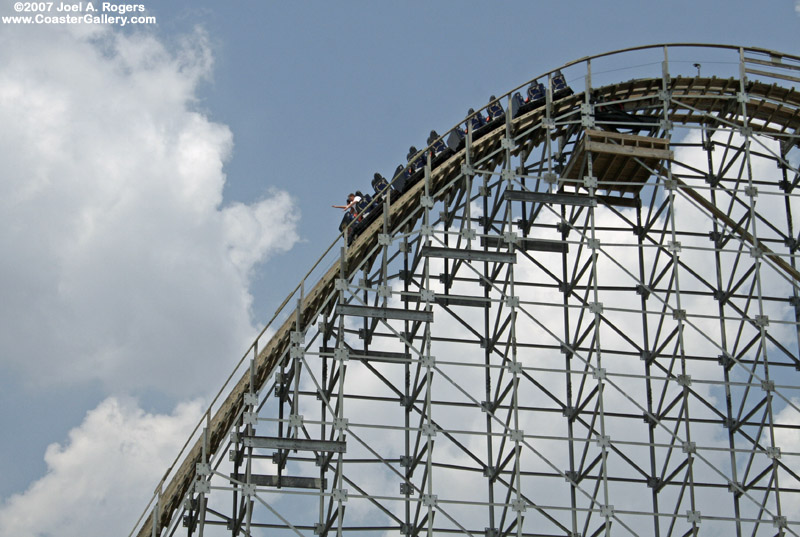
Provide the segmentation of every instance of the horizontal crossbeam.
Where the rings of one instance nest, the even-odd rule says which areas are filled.
[[[421,250],[421,255],[425,257],[433,257],[451,259],[474,261],[481,261],[507,263],[516,263],[516,255],[512,253],[498,252],[490,252],[478,250],[445,248],[425,246]]]
[[[567,205],[578,206],[595,207],[597,203],[596,199],[585,195],[567,194],[553,194],[541,192],[534,192],[515,190],[506,190],[503,195],[504,200],[511,201],[521,201],[543,203]]]
[[[518,238],[514,241],[515,249],[525,251],[535,251],[558,252],[563,253],[568,252],[568,243],[559,240],[545,239]],[[481,239],[481,244],[491,248],[505,247],[509,244],[503,237],[485,237]]]
[[[336,315],[345,315],[383,319],[391,319],[415,321],[429,322],[433,322],[433,312],[428,311],[410,310],[395,308],[385,308],[364,306],[344,305],[337,305],[336,310]]]
[[[249,479],[249,483],[259,486],[267,487],[288,488],[319,489],[323,489],[327,488],[327,479],[303,477],[291,476],[281,476],[257,474],[252,474]],[[246,481],[246,476],[242,474],[230,474],[231,480],[242,481]]]
[[[306,439],[257,436],[243,436],[239,439],[244,447],[275,449],[282,449],[302,451],[313,451],[343,453],[346,452],[346,442],[340,441],[330,441]]]
[[[434,300],[437,304],[444,306],[456,306],[479,307],[484,307],[490,304],[490,300],[484,297],[477,297],[462,295],[437,295]],[[403,302],[407,302],[415,303],[420,301],[420,297],[412,295],[410,296],[407,295],[402,297]]]

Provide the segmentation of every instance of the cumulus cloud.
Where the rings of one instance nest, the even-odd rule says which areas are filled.
[[[88,537],[127,533],[140,514],[150,494],[203,412],[198,401],[178,405],[169,415],[154,415],[143,412],[134,401],[112,397],[105,400],[95,409],[88,413],[83,423],[71,431],[67,443],[49,445],[45,457],[48,469],[45,476],[35,482],[23,493],[12,496],[0,507],[0,534],[20,536],[83,535]]]
[[[213,63],[207,36],[199,29],[170,49],[149,32],[127,33],[97,26],[53,28],[7,27],[0,39],[0,147],[0,247],[4,250],[0,265],[1,324],[0,355],[5,363],[33,383],[100,381],[108,390],[157,389],[178,396],[197,393],[210,374],[227,372],[252,336],[250,278],[254,267],[274,253],[288,250],[296,241],[297,208],[286,192],[265,190],[263,199],[251,204],[223,205],[224,165],[233,148],[232,133],[197,110],[197,85],[210,77]]]
[[[254,335],[249,287],[254,269],[273,255],[290,249],[298,239],[295,229],[299,212],[288,193],[266,187],[262,198],[250,203],[223,203],[224,165],[231,155],[234,137],[228,127],[214,122],[198,109],[197,86],[212,76],[213,54],[202,29],[168,47],[150,32],[125,32],[101,26],[6,27],[0,37],[0,247],[0,366],[39,388],[99,382],[109,394],[146,390],[178,399],[205,393],[210,378],[224,378]],[[202,412],[200,402],[181,403],[170,414],[148,414],[133,400],[116,396],[107,398],[70,432],[67,441],[49,446],[45,455],[47,474],[0,505],[0,535],[106,535],[127,533]]]

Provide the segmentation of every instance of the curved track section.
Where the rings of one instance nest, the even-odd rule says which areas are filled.
[[[201,424],[163,480],[132,534],[145,535],[691,535],[800,535],[800,292],[800,272],[796,269],[800,134],[800,58],[770,51],[722,46],[658,45],[585,58],[561,67],[574,93],[547,91],[543,102],[496,122],[484,132],[469,130],[463,145],[445,159],[429,159],[417,181],[372,210],[377,216],[352,244],[323,258],[324,273],[310,275],[280,308],[265,347],[256,341]],[[637,78],[622,83],[604,80],[635,64]],[[720,70],[721,77],[701,76],[696,57]],[[501,97],[508,111],[520,87]],[[547,83],[556,71],[536,78]]]

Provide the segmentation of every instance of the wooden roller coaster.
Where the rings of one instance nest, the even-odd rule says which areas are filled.
[[[394,235],[400,222],[406,225],[419,217],[422,196],[431,195],[441,200],[459,187],[456,179],[462,175],[483,173],[472,164],[484,161],[488,170],[504,158],[509,140],[513,140],[512,154],[517,155],[547,141],[556,144],[568,138],[575,140],[574,146],[566,152],[562,170],[553,170],[555,191],[590,196],[582,181],[588,175],[597,179],[597,203],[602,204],[632,204],[646,181],[666,178],[665,164],[674,157],[669,136],[671,124],[703,125],[711,129],[720,125],[733,126],[756,135],[779,136],[788,144],[800,146],[800,93],[793,88],[742,78],[701,78],[661,77],[635,80],[591,89],[590,96],[583,90],[554,101],[551,94],[544,105],[519,117],[506,117],[504,124],[477,140],[467,140],[467,145],[433,170],[426,166],[425,179],[410,187],[397,199],[388,200],[384,216],[377,219],[349,245],[340,260],[332,266],[303,297],[297,309],[289,314],[265,346],[258,350],[252,370],[243,374],[208,423],[206,437],[198,439],[188,451],[159,496],[151,514],[141,519],[136,532],[140,537],[160,534],[161,529],[168,525],[192,486],[199,463],[218,451],[236,423],[242,419],[246,393],[259,392],[291,346],[291,335],[298,325],[305,327],[320,315],[331,312],[335,305],[336,281],[348,277],[373,255],[381,236]],[[755,245],[755,239],[737,223],[728,218],[686,183],[678,180],[677,187],[716,218],[722,219],[742,239]],[[618,103],[622,112],[635,120],[630,134],[617,132],[626,129],[625,119],[607,124],[596,121],[593,107],[598,103]],[[800,273],[784,260],[767,249],[765,254],[791,281],[800,282]],[[784,66],[783,55],[769,52],[767,60],[757,60],[765,67]],[[742,55],[755,55],[764,51],[742,49]],[[586,156],[589,152],[593,156],[589,171]]]

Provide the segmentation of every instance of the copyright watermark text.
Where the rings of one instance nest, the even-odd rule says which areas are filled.
[[[20,15],[6,16],[1,16],[0,20],[4,24],[34,25],[43,24],[110,24],[120,26],[124,26],[132,24],[156,24],[156,17],[143,15],[146,7],[142,4],[118,4],[110,2],[100,2],[84,1],[73,3],[44,1],[44,2],[15,2],[12,9]]]

